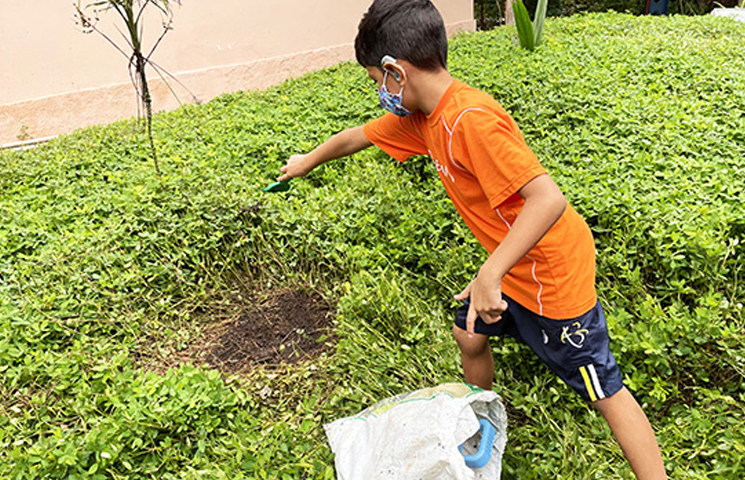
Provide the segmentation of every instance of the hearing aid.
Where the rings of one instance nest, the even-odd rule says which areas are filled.
[[[385,65],[390,63],[398,65],[396,59],[389,55],[386,55],[382,57],[380,65],[384,72],[387,71]],[[399,72],[395,70],[391,70],[387,72],[389,72],[394,78],[397,82],[401,82],[401,76]]]

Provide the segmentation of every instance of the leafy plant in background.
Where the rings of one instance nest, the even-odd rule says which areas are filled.
[[[172,13],[169,0],[103,0],[94,2],[82,7],[80,2],[75,6],[77,15],[86,34],[95,31],[101,35],[129,60],[129,74],[140,102],[139,108],[144,109],[147,133],[150,144],[150,150],[159,179],[161,174],[152,132],[152,98],[148,82],[146,67],[151,66],[163,78],[165,71],[151,60],[153,54],[165,36],[172,28]],[[151,5],[159,10],[164,18],[162,32],[150,50],[146,55],[143,49],[143,18],[146,8]],[[107,35],[97,28],[100,13],[105,12],[113,9],[121,18],[124,24],[126,32],[123,37],[131,53],[128,53]],[[93,18],[86,12],[90,8],[93,12]],[[180,0],[175,0],[180,6]]]
[[[522,0],[513,0],[513,7],[515,20],[521,47],[531,51],[541,44],[547,9],[547,0],[539,0],[536,9],[534,20],[535,21],[531,22],[528,11]]]
[[[600,0],[589,2],[585,0],[563,0],[559,2],[553,2],[548,6],[546,16],[550,18],[557,17],[566,17],[582,13],[617,12],[623,12],[635,15],[644,15],[646,2],[635,0]],[[474,0],[474,14],[478,30],[490,30],[501,25],[514,23],[514,16],[508,11],[512,9],[512,0]],[[721,0],[717,2],[710,0],[677,0],[669,2],[669,15],[706,15],[714,8],[720,6],[727,8],[737,6],[737,0]],[[535,12],[538,0],[522,0],[529,12]]]

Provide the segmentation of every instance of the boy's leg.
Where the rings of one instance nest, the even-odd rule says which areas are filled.
[[[565,320],[548,319],[534,314],[513,300],[507,300],[510,304],[509,314],[513,325],[517,330],[515,337],[521,339],[550,367],[553,372],[599,410],[609,425],[638,480],[661,480],[667,478],[660,452],[654,433],[645,414],[628,390],[624,387],[618,366],[610,351],[606,320],[599,301],[595,307],[582,316]]]
[[[625,387],[613,395],[591,403],[603,416],[610,427],[634,473],[639,480],[662,480],[667,479],[659,447],[653,430],[645,414],[629,391]]]
[[[478,317],[475,326],[476,333],[470,335],[466,330],[466,320],[471,298],[467,298],[457,312],[453,328],[453,334],[461,352],[461,357],[466,382],[486,390],[491,390],[494,376],[494,361],[489,340],[491,336],[500,337],[507,335],[511,336],[520,342],[524,343],[516,329],[509,310],[504,312],[500,321],[496,323],[487,325]]]
[[[461,356],[464,372],[466,382],[486,390],[491,390],[493,381],[494,371],[494,360],[487,335],[475,334],[469,336],[468,332],[454,325],[453,333],[461,352]]]

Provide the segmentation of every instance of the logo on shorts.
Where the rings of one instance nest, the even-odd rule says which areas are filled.
[[[586,336],[589,332],[587,329],[581,328],[580,322],[574,322],[571,326],[567,326],[563,327],[561,337],[561,341],[564,345],[568,343],[574,347],[579,349],[583,347]],[[573,328],[574,330],[570,332],[570,328]]]

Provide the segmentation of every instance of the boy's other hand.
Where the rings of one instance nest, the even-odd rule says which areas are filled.
[[[289,158],[285,166],[281,167],[280,171],[284,174],[277,178],[277,181],[286,181],[292,178],[304,176],[308,174],[312,170],[314,166],[308,154],[303,154],[301,155],[294,155]]]
[[[494,324],[502,319],[501,314],[508,309],[508,303],[502,298],[501,291],[501,282],[493,282],[489,280],[485,280],[478,276],[460,293],[453,298],[461,301],[471,297],[469,309],[466,320],[467,332],[471,334],[475,333],[475,322],[478,316],[487,324]]]

